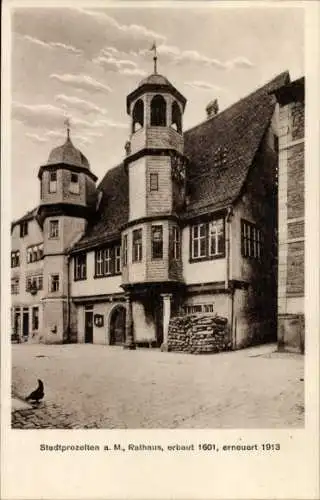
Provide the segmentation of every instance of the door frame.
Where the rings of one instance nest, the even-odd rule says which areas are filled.
[[[84,314],[84,343],[92,343],[93,345],[93,326],[94,328],[93,321],[93,309],[85,309]],[[90,314],[91,318],[91,331],[89,336],[88,334],[88,329],[87,318]]]

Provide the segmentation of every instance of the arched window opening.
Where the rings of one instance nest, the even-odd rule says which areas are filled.
[[[143,101],[140,99],[135,103],[132,116],[132,131],[133,133],[142,128],[143,128],[144,122],[144,105]]]
[[[160,95],[154,96],[151,102],[151,126],[166,126],[166,102],[164,98]]]
[[[181,133],[182,131],[182,117],[180,108],[176,101],[174,101],[172,105],[172,120],[171,127],[175,129],[177,132]]]

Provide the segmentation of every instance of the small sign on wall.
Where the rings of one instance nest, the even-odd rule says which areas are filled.
[[[104,316],[100,314],[95,314],[94,317],[94,325],[97,327],[102,327],[104,324]]]

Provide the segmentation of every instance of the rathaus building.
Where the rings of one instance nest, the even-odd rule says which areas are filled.
[[[216,100],[208,104],[206,120],[185,132],[182,124],[187,100],[174,85],[156,71],[141,82],[125,99],[130,126],[130,134],[118,165],[108,171],[99,184],[89,161],[74,144],[68,128],[65,143],[49,152],[48,159],[39,167],[40,199],[37,207],[12,224],[11,281],[13,334],[22,341],[50,343],[76,343],[121,344],[128,348],[143,345],[166,347],[169,321],[172,317],[190,314],[216,314],[227,319],[233,348],[276,338],[277,294],[277,200],[278,128],[276,91],[290,82],[287,71],[221,112]]]

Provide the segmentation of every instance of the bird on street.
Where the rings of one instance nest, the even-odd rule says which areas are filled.
[[[34,403],[39,403],[42,398],[43,400],[44,394],[44,385],[42,381],[43,380],[38,379],[38,387],[33,391],[26,397],[26,401],[30,401]]]

